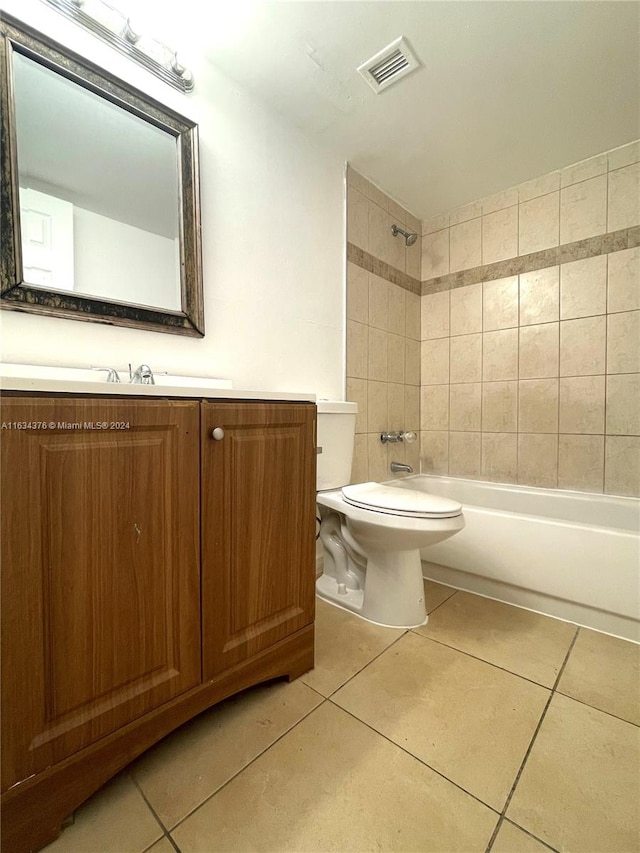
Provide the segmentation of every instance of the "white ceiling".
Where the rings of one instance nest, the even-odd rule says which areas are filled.
[[[211,4],[187,0],[182,7],[182,25],[197,33],[211,62],[259,96],[297,126],[314,135],[320,143],[331,148],[420,217],[426,218],[640,137],[640,4],[636,2],[484,2],[378,1],[246,2]],[[356,67],[400,35],[406,36],[424,66],[381,94],[375,94],[357,73]]]

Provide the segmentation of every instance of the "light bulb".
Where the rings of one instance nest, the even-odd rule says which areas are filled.
[[[136,26],[132,26],[131,18],[127,18],[125,26],[123,30],[122,34],[125,39],[132,44],[136,44],[140,38],[140,32]]]

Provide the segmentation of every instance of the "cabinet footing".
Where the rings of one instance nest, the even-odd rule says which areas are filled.
[[[302,661],[299,666],[293,669],[290,669],[286,676],[288,683],[290,683],[296,680],[307,672],[313,668],[314,664],[313,659],[309,665],[309,661]]]
[[[1,853],[34,853],[60,836],[64,819],[120,770],[169,733],[201,712],[234,694],[262,682],[284,677],[292,681],[314,666],[314,628],[312,624],[261,653],[221,674],[212,681],[192,689],[88,747],[75,755],[37,775],[15,785],[4,793],[1,798],[2,816]]]

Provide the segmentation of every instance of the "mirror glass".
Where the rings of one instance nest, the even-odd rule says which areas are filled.
[[[175,311],[181,309],[178,146],[176,137],[24,55],[15,52],[13,62],[20,226],[24,283],[32,287]]]

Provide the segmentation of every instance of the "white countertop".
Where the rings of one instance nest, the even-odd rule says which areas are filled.
[[[101,379],[99,374],[88,374],[95,378],[60,378],[54,375],[35,376],[11,375],[16,372],[13,365],[6,365],[7,369],[3,370],[4,365],[0,365],[0,391],[39,392],[43,393],[76,394],[143,397],[174,397],[238,400],[277,401],[299,401],[316,402],[316,394],[309,392],[264,391],[235,389],[230,387],[231,383],[225,380],[212,380],[210,385],[205,377],[175,377],[175,381],[182,384],[172,384],[172,377],[165,375],[157,377],[158,384],[152,385],[130,384],[129,382],[109,383]],[[56,372],[54,368],[46,368],[41,372],[53,374]],[[71,371],[75,369],[61,368],[58,372]],[[90,372],[79,369],[78,374]],[[226,387],[215,387],[216,383],[220,384]],[[185,379],[189,379],[189,384],[184,384]]]

